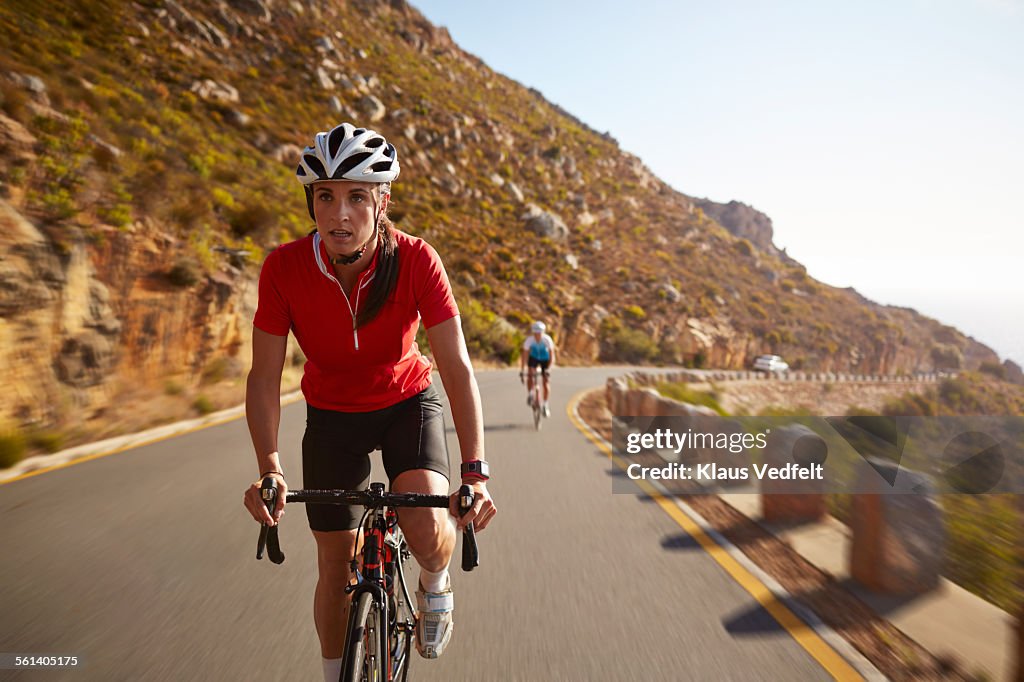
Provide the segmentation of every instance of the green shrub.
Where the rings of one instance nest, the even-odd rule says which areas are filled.
[[[259,234],[271,229],[275,226],[278,220],[278,213],[263,202],[248,202],[231,215],[230,224],[233,233],[239,236],[244,236],[252,234]]]
[[[1001,380],[1006,380],[1006,368],[998,362],[990,361],[983,361],[978,370]]]
[[[201,178],[205,180],[210,177],[212,166],[209,159],[203,156],[189,154],[187,158],[189,167]]]
[[[180,259],[167,274],[168,280],[176,286],[183,287],[190,287],[194,285],[199,281],[200,275],[200,269],[197,263],[190,259]]]
[[[45,212],[51,217],[58,220],[65,220],[75,215],[78,211],[75,200],[69,190],[63,187],[57,187],[45,192],[40,196],[40,202]]]
[[[733,244],[735,250],[743,256],[752,256],[754,248],[750,241],[746,239],[740,239]]]
[[[949,344],[935,344],[931,350],[931,358],[936,368],[940,370],[961,369],[963,358],[960,349],[953,345]]]
[[[237,363],[228,357],[218,357],[209,362],[204,368],[201,374],[201,383],[206,384],[216,383],[237,374]]]
[[[211,195],[214,205],[230,209],[235,208],[235,200],[231,193],[219,187],[214,187],[211,191]]]
[[[603,360],[612,361],[621,361],[638,363],[649,362],[658,356],[660,349],[650,335],[638,329],[624,325],[621,321],[613,317],[608,317],[602,322],[601,331],[601,356]]]
[[[457,256],[451,263],[449,267],[456,272],[467,272],[473,274],[484,274],[486,269],[480,261],[466,256]]]
[[[817,416],[810,409],[803,407],[795,407],[773,404],[765,407],[760,410],[757,416],[768,417],[795,416]]]
[[[926,395],[912,394],[905,394],[904,396],[886,401],[882,409],[882,413],[887,416],[933,416],[938,414],[938,407],[933,398]]]
[[[511,322],[523,326],[527,326],[531,324],[533,320],[532,316],[522,311],[515,310],[506,313],[506,317]]]
[[[939,387],[939,397],[945,409],[954,414],[985,414],[986,412],[981,400],[968,380],[959,377],[944,380]]]
[[[28,176],[27,169],[23,166],[11,166],[6,171],[6,181],[13,186],[20,186],[24,184]]]
[[[204,201],[190,200],[177,203],[170,211],[169,217],[172,221],[177,223],[183,228],[190,230],[203,218],[209,214],[210,209],[208,204]]]
[[[468,348],[472,357],[492,357],[511,364],[519,357],[520,346],[525,336],[503,318],[488,310],[476,300],[469,299],[460,305],[461,321]]]
[[[719,397],[715,391],[695,391],[685,383],[672,383],[664,382],[656,385],[656,390],[663,396],[689,404],[708,407],[723,416],[728,416],[727,412],[722,408],[718,401]]]
[[[643,308],[637,305],[629,305],[624,308],[627,317],[637,321],[645,319],[647,316]]]
[[[1016,511],[1014,495],[944,495],[940,497],[947,517],[947,553],[945,574],[948,578],[1006,611],[1013,612],[1022,597],[1014,583],[1017,560],[1016,549],[1021,541],[1021,522]]]
[[[114,227],[122,228],[132,222],[132,209],[130,205],[120,203],[110,207],[103,207],[97,210],[98,217]]]
[[[517,282],[522,281],[525,277],[525,273],[516,268],[509,268],[504,270],[500,273],[500,277],[506,281],[511,282]]]
[[[198,395],[192,403],[192,407],[201,415],[206,415],[212,413],[215,409],[210,399],[204,395]]]
[[[64,435],[58,432],[49,430],[38,430],[31,433],[29,440],[31,447],[41,450],[47,453],[54,453],[59,451],[63,447],[64,441]]]
[[[0,468],[8,468],[13,466],[23,458],[26,450],[26,444],[24,436],[20,433],[15,431],[9,431],[7,432],[0,432]]]

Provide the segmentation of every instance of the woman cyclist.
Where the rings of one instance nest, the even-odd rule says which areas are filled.
[[[543,378],[543,394],[542,407],[545,417],[550,417],[549,401],[550,389],[550,383],[549,368],[553,365],[555,357],[555,347],[552,337],[545,333],[546,325],[541,321],[535,321],[531,327],[531,334],[524,342],[520,356],[520,377],[522,378],[524,370],[528,363],[529,371],[527,375],[527,403],[531,402],[533,393],[534,369],[540,367]]]
[[[380,448],[392,492],[448,494],[449,474],[441,401],[431,382],[431,364],[418,350],[414,339],[421,319],[450,403],[461,452],[463,482],[471,484],[477,497],[473,508],[456,522],[460,530],[471,521],[482,531],[497,511],[486,488],[487,477],[480,398],[448,278],[436,251],[424,241],[398,231],[387,218],[391,183],[400,175],[396,149],[379,133],[346,123],[316,135],[313,145],[304,149],[297,171],[316,230],[304,238],[282,245],[268,255],[261,270],[253,334],[253,361],[246,392],[247,419],[262,478],[272,475],[279,485],[278,504],[271,515],[260,499],[259,480],[247,488],[244,502],[254,519],[274,526],[282,516],[287,488],[278,452],[279,396],[288,333],[293,332],[307,359],[301,384],[308,410],[302,449],[303,486],[310,489],[363,489],[369,481],[371,451]],[[356,510],[342,505],[306,505],[306,515],[317,545],[319,575],[314,598],[314,620],[320,641],[325,679],[338,680],[347,618],[349,566],[358,534]],[[417,598],[420,614],[415,641],[422,657],[437,658],[451,638],[453,598],[447,568],[454,548],[456,531],[443,509],[402,509],[398,520],[421,570]],[[453,494],[449,513],[455,515],[457,500]]]

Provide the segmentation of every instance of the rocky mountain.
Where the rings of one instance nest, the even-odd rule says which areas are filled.
[[[779,352],[796,368],[878,373],[914,372],[998,362],[994,352],[957,331],[908,310],[877,305],[852,292],[822,285],[772,245],[770,219],[736,201],[724,206],[676,193],[607,135],[598,133],[536,92],[489,69],[402,0],[53,0],[0,4],[0,366],[5,387],[0,418],[10,428],[84,428],[132,395],[178,395],[195,406],[211,384],[243,374],[259,264],[268,250],[311,229],[301,190],[293,175],[298,153],[314,134],[346,119],[380,130],[397,144],[403,171],[394,188],[392,217],[400,229],[429,239],[442,255],[454,283],[472,353],[479,359],[512,360],[528,321],[547,319],[567,359],[577,362],[626,361],[744,368],[757,353]]]
[[[707,199],[694,198],[694,204],[706,215],[737,237],[746,239],[760,250],[785,259],[785,255],[774,246],[772,221],[770,217],[748,205],[733,199],[726,204],[714,202]]]

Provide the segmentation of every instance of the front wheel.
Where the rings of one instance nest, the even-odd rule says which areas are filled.
[[[543,409],[539,390],[535,388],[533,396],[533,416],[535,429],[540,431],[541,425],[541,420],[543,413]]]
[[[386,681],[384,656],[380,650],[380,633],[383,626],[380,609],[370,593],[364,592],[359,594],[353,604],[346,641],[345,664],[342,671],[341,682],[381,682]]]

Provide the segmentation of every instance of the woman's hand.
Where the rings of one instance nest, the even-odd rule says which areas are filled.
[[[456,519],[458,530],[463,531],[469,522],[474,522],[474,530],[481,531],[485,528],[496,513],[496,508],[486,486],[486,482],[478,481],[470,484],[474,494],[474,504],[464,515],[460,516],[459,495],[457,491],[451,495],[449,507],[450,512]]]
[[[276,504],[274,509],[273,516],[269,513],[263,500],[261,492],[262,479],[251,484],[244,494],[244,505],[252,516],[257,522],[271,526],[276,526],[283,514],[288,487],[282,474],[275,473],[267,475],[276,479],[278,486]]]

